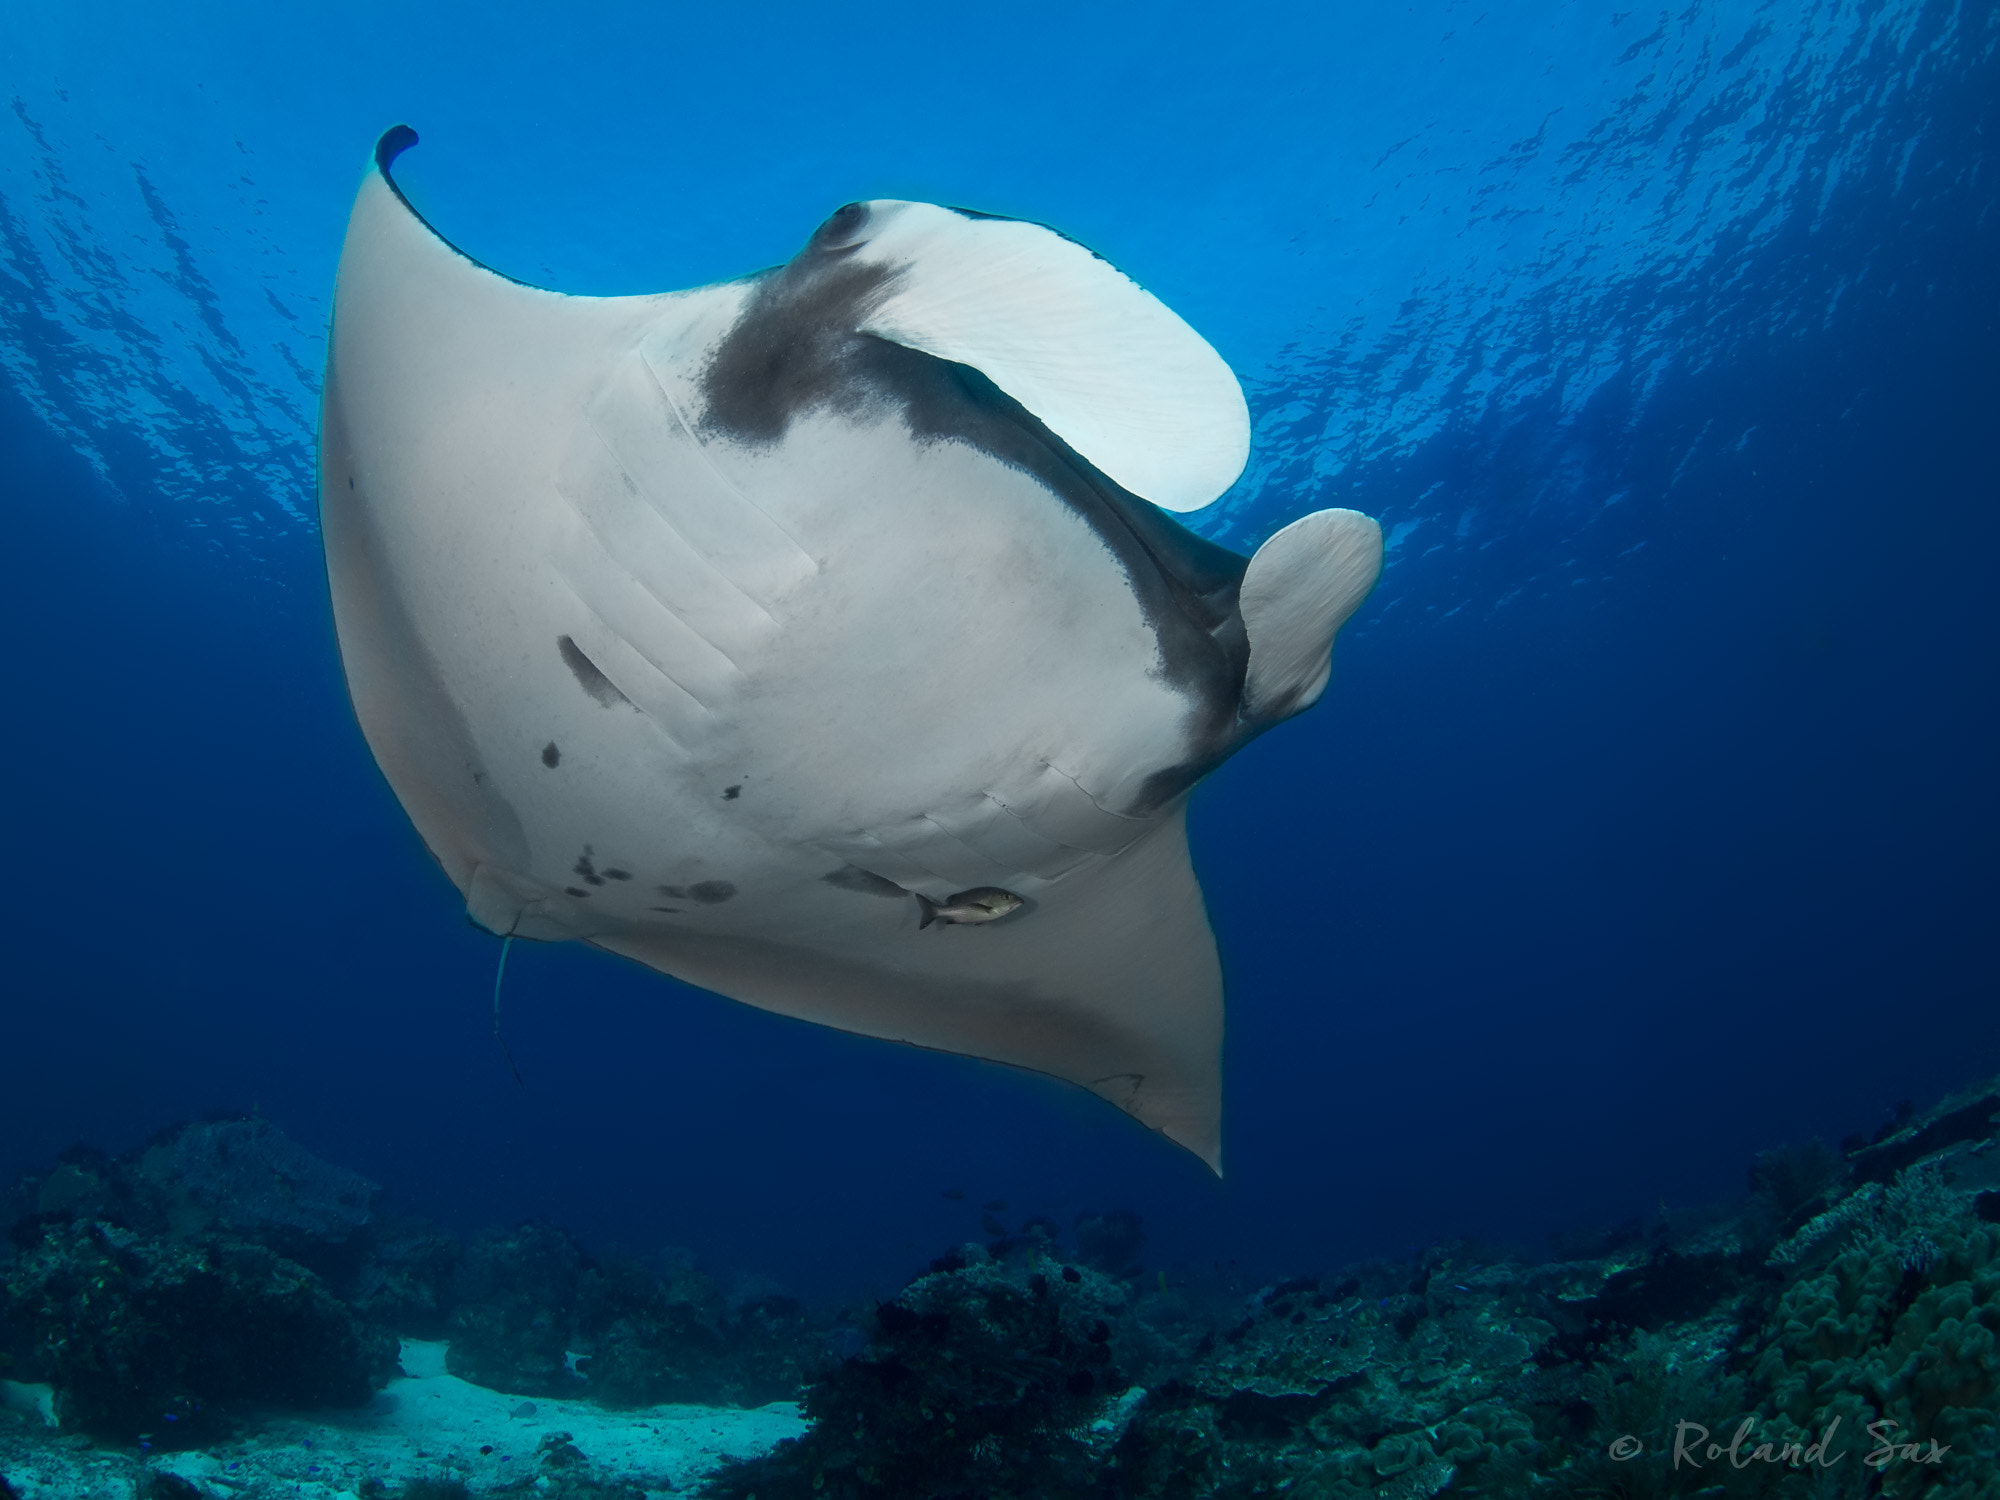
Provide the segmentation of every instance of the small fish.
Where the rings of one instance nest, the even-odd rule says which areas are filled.
[[[922,911],[920,930],[935,922],[967,925],[988,923],[1010,915],[1024,904],[1023,899],[1011,892],[995,887],[979,887],[949,895],[943,903],[935,903],[920,893],[914,893]]]

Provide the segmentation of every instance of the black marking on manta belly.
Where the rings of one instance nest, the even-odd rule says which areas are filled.
[[[654,906],[647,909],[651,911],[666,914],[682,914],[682,909],[662,906]]]
[[[725,880],[705,880],[685,887],[672,885],[659,885],[655,888],[659,894],[675,900],[690,900],[703,904],[719,904],[733,898],[738,892],[738,887],[732,882]],[[606,875],[613,875],[612,871],[606,871]]]
[[[573,872],[591,886],[602,887],[605,883],[605,877],[598,874],[594,867],[590,849],[588,845],[573,867]]]
[[[629,881],[632,877],[630,873],[621,869],[607,868],[601,872],[606,879],[622,881]]]
[[[565,893],[571,897],[587,899],[590,893],[585,890],[574,887],[565,887]]]
[[[602,707],[609,708],[622,704],[630,707],[630,700],[585,654],[568,634],[558,637],[558,647],[563,660],[585,692]]]
[[[735,800],[740,796],[742,789],[741,783],[725,788],[722,795],[724,800]]]
[[[882,403],[882,393],[852,367],[852,353],[865,339],[855,331],[879,302],[897,273],[892,267],[854,262],[842,210],[815,237],[790,264],[763,274],[736,324],[716,347],[702,375],[703,434],[718,433],[749,444],[771,444],[783,439],[794,417],[826,407],[853,418]]]
[[[866,869],[850,864],[827,873],[820,877],[823,882],[848,891],[893,899],[903,898],[911,893],[897,883]]]
[[[1217,768],[1236,747],[1227,744],[1217,753],[1157,770],[1149,774],[1142,784],[1134,805],[1134,811],[1141,814],[1153,811],[1180,796]]]
[[[544,748],[541,753],[541,760],[544,766],[551,769],[555,768],[560,764],[561,753],[555,742],[551,741]]]

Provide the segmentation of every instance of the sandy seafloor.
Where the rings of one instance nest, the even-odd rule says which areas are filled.
[[[471,1384],[445,1372],[445,1343],[403,1340],[399,1375],[364,1408],[351,1413],[268,1414],[229,1440],[210,1448],[156,1454],[91,1445],[79,1436],[59,1436],[35,1411],[40,1388],[11,1385],[0,1425],[0,1472],[24,1500],[128,1500],[164,1489],[152,1476],[164,1470],[185,1480],[200,1494],[256,1500],[284,1495],[319,1500],[362,1500],[372,1479],[391,1494],[412,1478],[458,1478],[476,1490],[503,1488],[535,1493],[578,1478],[638,1488],[650,1496],[685,1493],[728,1460],[759,1455],[809,1427],[795,1404],[781,1402],[750,1410],[673,1404],[614,1413],[581,1400],[526,1399]]]

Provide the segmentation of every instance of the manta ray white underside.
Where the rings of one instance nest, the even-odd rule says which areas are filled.
[[[1348,510],[1306,515],[1245,559],[1193,536],[1164,513],[1210,503],[1241,471],[1249,440],[1242,393],[1215,351],[1154,298],[1087,251],[1042,226],[911,203],[850,204],[786,266],[698,291],[616,298],[570,297],[512,282],[458,253],[414,212],[389,175],[413,131],[386,134],[356,201],[339,269],[321,428],[321,514],[339,643],[358,719],[389,783],[479,924],[500,935],[580,940],[752,1005],[847,1030],[1031,1068],[1087,1087],[1219,1168],[1222,974],[1185,841],[1184,802],[1197,780],[1252,736],[1318,699],[1335,633],[1375,583],[1383,553],[1376,523]],[[1021,898],[1000,921],[920,928],[921,906],[982,886]]]

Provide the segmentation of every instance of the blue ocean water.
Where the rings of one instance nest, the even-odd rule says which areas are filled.
[[[0,477],[11,544],[3,681],[12,889],[0,1007],[0,1175],[83,1138],[117,1150],[190,1113],[252,1107],[417,1210],[466,1228],[543,1214],[599,1244],[672,1245],[817,1295],[894,1285],[1003,1198],[1012,1216],[1135,1208],[1159,1263],[1303,1269],[1464,1233],[1518,1243],[1733,1193],[1758,1148],[1862,1127],[2000,1066],[1995,917],[1995,341],[1997,12],[1949,3],[1365,7],[677,8],[99,3],[0,14]],[[1226,1178],[1059,1084],[782,1021],[578,948],[517,947],[506,1002],[520,1090],[487,1035],[495,941],[472,929],[380,779],[348,711],[324,594],[311,474],[328,297],[346,213],[375,135],[400,119],[424,133],[398,174],[432,222],[493,267],[566,292],[635,292],[701,284],[785,259],[832,207],[869,196],[963,204],[1055,224],[1138,278],[1211,340],[1244,379],[1257,431],[1250,470],[1197,527],[1242,550],[1310,508],[1348,504],[1382,518],[1391,565],[1341,644],[1327,700],[1229,763],[1195,799],[1194,846],[1230,980]]]

